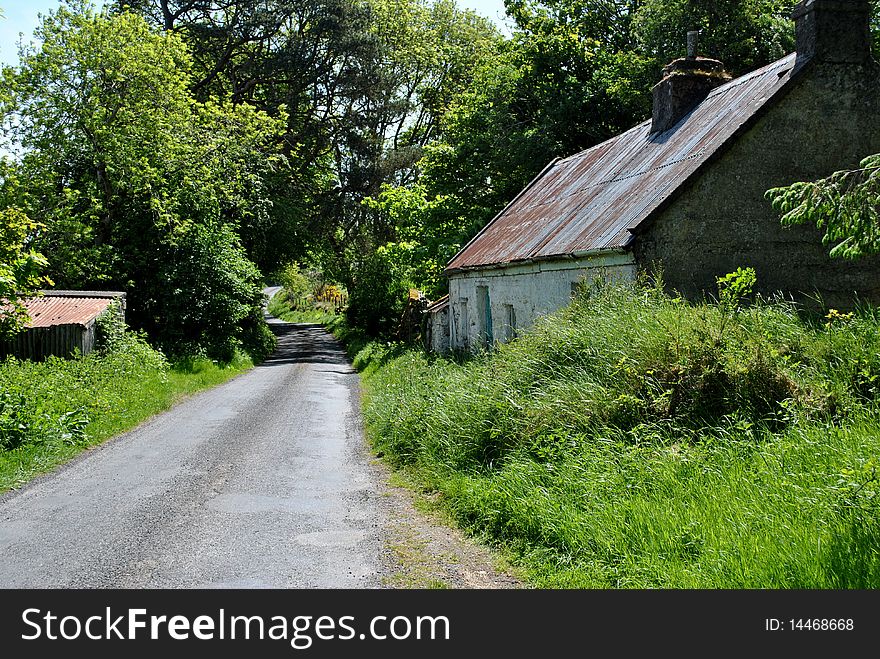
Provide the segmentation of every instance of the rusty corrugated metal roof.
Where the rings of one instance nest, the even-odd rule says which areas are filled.
[[[426,312],[432,312],[437,311],[448,305],[449,301],[449,296],[450,295],[446,294],[435,301],[430,303],[426,308]]]
[[[93,297],[55,296],[49,293],[41,297],[24,299],[24,304],[31,319],[26,328],[47,327],[58,325],[77,325],[86,326],[106,309],[113,300],[109,297]]]
[[[626,247],[632,239],[632,232],[717,151],[787,83],[795,66],[796,53],[720,86],[670,130],[651,134],[651,120],[590,149],[552,163],[448,263],[446,271]]]

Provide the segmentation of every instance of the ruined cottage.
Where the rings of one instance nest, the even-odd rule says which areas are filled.
[[[795,7],[796,51],[776,62],[733,80],[725,73],[721,62],[697,56],[691,43],[688,56],[670,63],[654,90],[653,118],[597,146],[551,163],[448,263],[449,298],[433,312],[446,315],[447,330],[432,332],[434,349],[473,349],[510,338],[542,315],[566,305],[580,282],[596,278],[631,279],[660,263],[667,286],[693,299],[716,291],[716,278],[742,266],[756,269],[759,293],[820,296],[825,304],[842,308],[859,298],[880,302],[880,259],[849,261],[831,259],[815,226],[784,228],[764,195],[768,188],[824,177],[836,170],[857,166],[863,157],[880,151],[880,69],[870,53],[869,0],[805,0]]]

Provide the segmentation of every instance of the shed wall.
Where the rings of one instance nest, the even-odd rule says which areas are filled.
[[[39,361],[45,360],[48,356],[72,357],[76,351],[83,355],[90,353],[95,348],[96,334],[96,323],[93,321],[87,325],[72,324],[54,325],[47,327],[40,327],[28,328],[20,332],[11,340],[0,343],[0,355],[12,355],[18,358]]]

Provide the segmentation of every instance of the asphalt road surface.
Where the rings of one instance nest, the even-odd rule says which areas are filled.
[[[356,588],[381,586],[381,529],[385,523],[358,418],[357,377],[334,338],[318,326],[288,324],[272,319],[280,347],[266,362],[226,383],[194,397],[15,492],[0,496],[0,587],[171,588]]]

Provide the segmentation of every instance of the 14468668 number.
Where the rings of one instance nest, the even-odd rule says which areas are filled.
[[[821,618],[802,618],[800,619],[790,619],[789,621],[791,630],[828,631],[850,631],[854,629],[854,621],[850,618],[831,619]]]

